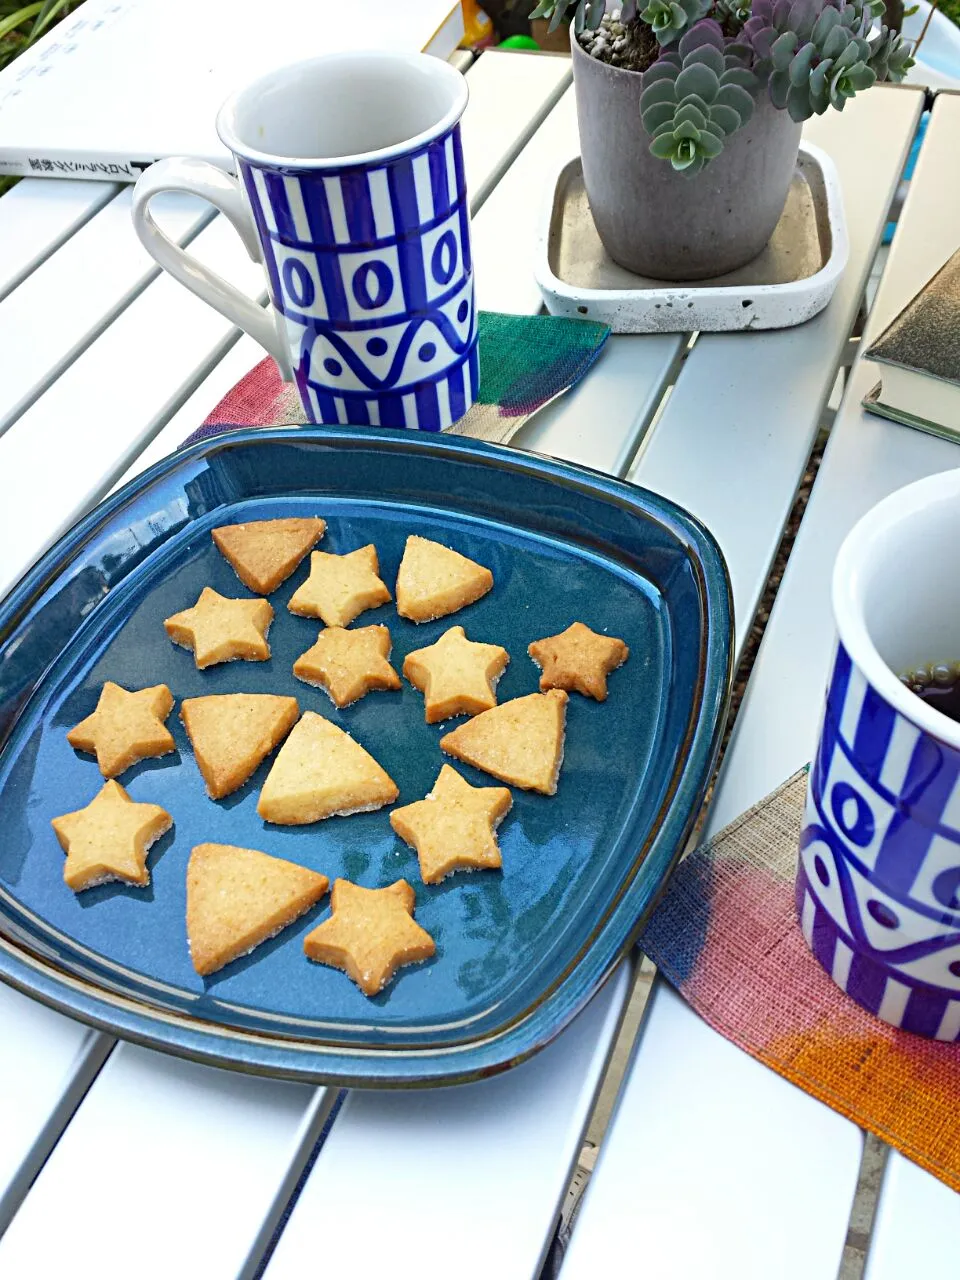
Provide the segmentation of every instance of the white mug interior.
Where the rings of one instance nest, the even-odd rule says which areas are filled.
[[[922,701],[900,682],[899,674],[929,663],[960,661],[960,577],[953,571],[952,552],[960,543],[960,470],[952,470],[915,482],[884,499],[857,523],[844,541],[835,564],[832,590],[833,606],[839,637],[851,658],[884,700],[925,731],[960,750],[960,725]]]
[[[433,56],[374,50],[323,55],[269,72],[226,100],[217,117],[217,130],[222,141],[236,155],[260,165],[324,168],[389,159],[445,133],[460,118],[467,101],[467,84],[461,73]]]

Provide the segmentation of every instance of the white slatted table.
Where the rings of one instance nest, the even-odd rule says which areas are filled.
[[[178,1268],[216,1279],[255,1274],[332,1101],[325,1090],[244,1078],[113,1043],[0,987],[0,1232],[0,1276],[167,1277]],[[33,181],[0,200],[0,329],[22,343],[10,383],[0,379],[0,477],[11,478],[0,513],[0,591],[5,590],[47,545],[114,485],[174,448],[260,356],[258,349],[140,256],[122,210],[129,193],[97,186]],[[857,305],[922,102],[916,92],[879,90],[817,125],[815,137],[839,162],[852,227],[852,260],[839,295],[823,318],[790,334],[702,338],[680,366],[685,340],[675,336],[613,339],[590,378],[527,427],[517,443],[623,476],[641,449],[632,477],[684,502],[710,522],[731,564],[741,642],[762,587]],[[465,1088],[409,1094],[351,1093],[336,1119],[267,1266],[268,1280],[316,1269],[338,1276],[535,1277],[549,1239],[630,988],[631,965],[624,965],[580,1018],[544,1053],[507,1075]],[[713,1213],[715,1245],[688,1274],[767,1275],[749,1238],[763,1214],[769,1238],[826,1215],[817,1243],[800,1250],[809,1277],[835,1275],[859,1149],[859,1134],[710,1034],[678,1001],[660,993],[600,1169],[624,1149],[635,1165],[627,1211],[641,1216],[645,1241],[669,1241],[644,1197],[666,1172],[680,1189],[671,1204],[693,1258],[696,1215],[730,1173],[731,1128],[720,1122],[725,1106],[763,1112],[767,1126],[737,1127],[739,1191],[745,1207],[731,1231],[721,1211]],[[471,71],[464,144],[473,201],[479,302],[488,309],[533,313],[540,301],[530,273],[530,248],[549,172],[577,146],[567,63],[558,59],[488,52]],[[253,297],[264,287],[221,219],[186,201],[168,211],[172,231]],[[44,291],[64,297],[69,319],[42,366],[25,334]],[[605,1171],[590,1199],[565,1274],[607,1275],[588,1247],[612,1177]],[[804,1159],[784,1204],[764,1192],[786,1146],[801,1143]],[[103,1204],[122,1179],[138,1212],[103,1218]],[[638,1125],[626,1106],[650,1067],[649,1104]],[[694,1120],[681,1082],[711,1081]],[[654,432],[646,433],[665,387],[678,383]],[[668,1134],[687,1158],[666,1163]],[[9,253],[7,231],[22,238],[23,254]],[[652,1171],[637,1192],[636,1168]],[[97,246],[111,244],[109,270]],[[46,501],[32,497],[42,477]],[[707,1134],[705,1161],[695,1139]],[[825,1166],[837,1173],[821,1187]]]

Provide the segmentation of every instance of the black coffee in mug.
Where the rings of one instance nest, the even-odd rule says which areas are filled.
[[[901,674],[899,679],[925,703],[960,724],[960,660],[955,662],[930,664]]]

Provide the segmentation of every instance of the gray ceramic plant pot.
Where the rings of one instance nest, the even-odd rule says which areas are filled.
[[[585,186],[599,237],[615,262],[639,274],[665,280],[697,280],[733,270],[752,260],[765,246],[781,216],[796,163],[801,129],[785,111],[776,110],[762,90],[750,122],[725,142],[723,153],[692,177],[674,171],[670,164],[651,155],[639,111],[642,75],[597,61],[584,51],[571,33],[574,79]]]

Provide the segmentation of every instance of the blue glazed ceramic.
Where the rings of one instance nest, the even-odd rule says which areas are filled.
[[[542,1047],[581,1009],[635,937],[683,846],[713,767],[728,692],[731,618],[726,572],[714,541],[688,516],[654,494],[568,466],[467,441],[371,429],[241,431],[199,444],[155,466],[79,523],[22,582],[0,611],[0,977],[54,1006],[127,1037],[200,1060],[293,1078],[379,1085],[452,1082],[502,1070]],[[120,780],[135,800],[155,800],[173,815],[175,826],[151,851],[149,890],[107,885],[75,897],[62,882],[63,855],[49,826],[52,816],[86,805],[102,784],[94,760],[69,748],[64,733],[92,709],[105,678],[130,687],[165,681],[178,698],[225,691],[286,693],[349,730],[394,776],[404,805],[428,792],[444,760],[437,743],[449,725],[426,725],[422,696],[405,681],[401,692],[375,692],[342,712],[291,675],[292,661],[315,641],[318,625],[286,609],[306,565],[273,594],[272,659],[196,670],[190,654],[167,640],[161,619],[194,601],[205,584],[233,597],[248,594],[212,544],[210,529],[226,521],[320,513],[329,523],[322,547],[341,552],[374,541],[384,578],[391,586],[409,533],[438,539],[493,569],[495,588],[456,617],[416,626],[385,605],[362,618],[390,626],[395,666],[456,622],[474,639],[503,643],[513,658],[498,687],[501,701],[537,690],[539,675],[526,646],[578,619],[628,640],[632,657],[612,678],[606,704],[570,695],[564,764],[555,798],[514,791],[514,807],[500,828],[504,871],[455,876],[428,888],[419,879],[416,856],[390,829],[387,809],[293,829],[269,826],[255,814],[266,763],[243,788],[219,803],[208,799],[176,711],[169,720],[178,751],[131,768]],[[206,839],[256,848],[374,888],[404,876],[416,890],[416,918],[437,939],[434,959],[403,971],[382,995],[368,1001],[343,973],[304,960],[302,938],[328,911],[327,899],[280,936],[205,981],[192,972],[184,934],[185,868],[192,846]],[[474,785],[491,779],[463,765]]]
[[[832,601],[840,637],[827,688],[821,734],[811,769],[800,851],[796,904],[805,938],[823,967],[857,1003],[895,1027],[940,1040],[960,1041],[960,726],[919,700],[895,674],[928,662],[960,659],[960,600],[945,575],[936,548],[952,544],[960,531],[960,472],[953,471],[907,487],[873,509],[849,535],[835,566]]]
[[[221,109],[216,126],[234,156],[244,195],[235,180],[203,162],[172,158],[151,167],[138,182],[133,201],[134,223],[149,252],[184,283],[258,339],[295,381],[309,422],[411,428],[437,432],[461,418],[477,397],[479,374],[469,216],[459,121],[468,99],[462,74],[433,57],[372,51],[326,55],[270,73],[236,94]],[[162,190],[190,190],[214,202],[233,221],[252,254],[264,262],[274,311],[269,316],[162,235],[146,209],[152,196]]]

